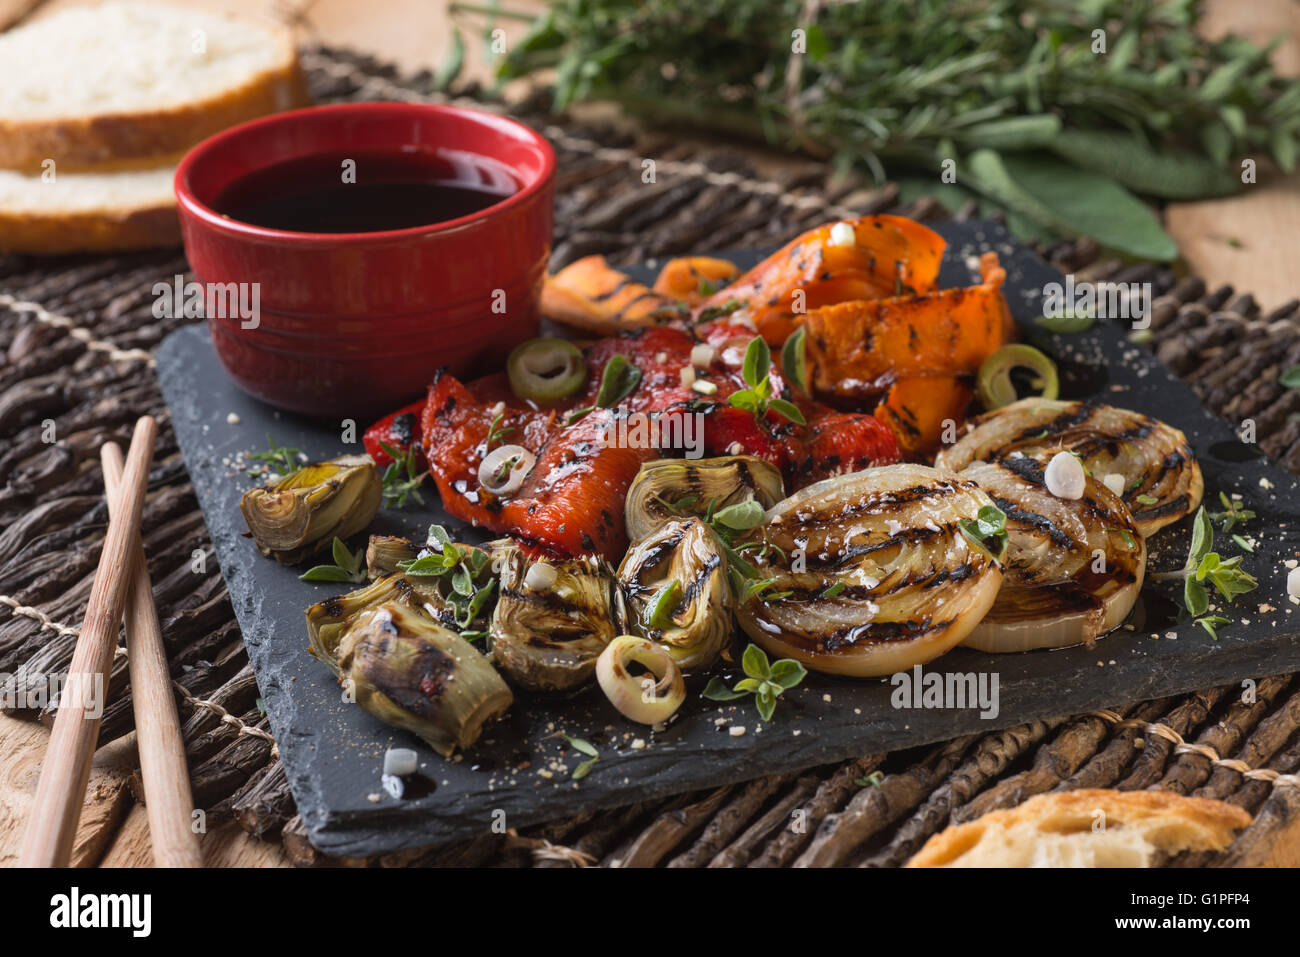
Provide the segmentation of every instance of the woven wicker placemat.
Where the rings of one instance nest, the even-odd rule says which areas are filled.
[[[6,703],[68,667],[107,523],[97,453],[104,440],[128,441],[132,421],[146,411],[160,417],[161,428],[144,521],[144,541],[178,695],[196,802],[212,826],[232,817],[255,836],[280,837],[295,863],[327,863],[307,843],[270,735],[226,591],[152,371],[152,349],[182,321],[152,317],[153,284],[188,272],[184,257],[176,251],[53,260],[0,258],[0,647],[0,673],[8,676]],[[1235,685],[1032,724],[904,752],[865,755],[854,761],[613,810],[367,863],[670,866],[899,865],[942,827],[1047,791],[1080,787],[1159,788],[1229,800],[1256,814],[1256,822],[1227,854],[1182,860],[1186,864],[1259,864],[1300,815],[1295,773],[1300,761],[1300,682],[1290,675],[1262,679],[1249,699]],[[930,220],[948,215],[934,200],[900,203],[896,189],[832,185],[826,166],[792,160],[777,177],[758,178],[742,151],[701,147],[558,120],[532,100],[511,109],[552,139],[558,154],[555,265],[595,251],[623,264],[692,251],[778,244],[827,218],[887,212]],[[1215,289],[1157,266],[1106,261],[1085,240],[1042,250],[1052,264],[1082,280],[1151,281],[1155,286],[1154,349],[1213,409],[1235,422],[1253,417],[1262,449],[1292,471],[1300,470],[1300,392],[1279,387],[1277,371],[1300,363],[1300,301],[1263,316],[1250,295]],[[399,77],[392,67],[346,51],[318,48],[302,53],[315,100],[430,99],[431,76]],[[118,654],[100,743],[128,734],[133,723],[125,659]],[[49,723],[49,707],[7,712]],[[656,160],[655,183],[641,181],[644,158]],[[45,441],[52,421],[58,442]]]

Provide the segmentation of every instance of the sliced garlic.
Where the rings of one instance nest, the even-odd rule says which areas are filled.
[[[1112,472],[1105,475],[1102,480],[1103,484],[1117,497],[1122,497],[1127,485],[1125,477],[1121,474]]]
[[[845,222],[837,222],[831,228],[830,232],[829,245],[835,247],[852,247],[856,245],[856,233],[852,224]]]
[[[680,373],[681,384],[683,388],[692,388],[696,380],[696,373],[694,367],[689,365],[681,368]]]
[[[1085,490],[1086,476],[1082,464],[1073,453],[1062,451],[1055,454],[1046,467],[1044,474],[1045,483],[1049,492],[1058,498],[1076,500],[1081,498]]]
[[[690,360],[693,367],[704,369],[709,367],[712,363],[714,359],[714,350],[712,346],[702,343],[694,345],[690,354]]]
[[[555,567],[543,562],[536,562],[529,566],[524,578],[524,585],[532,591],[545,591],[552,587],[557,579],[558,573]]]
[[[717,391],[717,386],[715,383],[701,379],[696,379],[691,386],[696,392],[706,395],[714,395]]]

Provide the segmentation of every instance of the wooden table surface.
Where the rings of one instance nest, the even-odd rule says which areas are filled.
[[[1253,292],[1265,310],[1300,295],[1300,283],[1292,269],[1300,257],[1300,174],[1280,175],[1261,157],[1259,183],[1232,198],[1170,205],[1166,221],[1190,268],[1213,286],[1224,283]],[[448,48],[452,18],[447,0],[259,0],[169,0],[174,3],[211,10],[226,10],[283,20],[296,10],[299,35],[305,40],[366,50],[411,70],[437,66]],[[145,812],[129,792],[128,781],[136,763],[133,734],[100,750],[95,761],[73,859],[80,866],[150,866],[152,862]],[[45,727],[0,716],[0,866],[14,865],[48,734]],[[1265,43],[1281,32],[1291,34],[1275,55],[1278,67],[1293,75],[1300,74],[1300,4],[1289,0],[1209,0],[1205,28],[1208,36],[1233,31]],[[279,843],[251,838],[233,823],[210,831],[202,840],[205,863],[212,866],[290,866]],[[487,81],[491,74],[490,57],[477,35],[483,20],[457,14],[467,39],[466,75]],[[65,6],[85,5],[84,0],[0,0],[0,28],[21,16],[38,17]],[[502,20],[508,43],[521,35],[526,26],[515,20]],[[538,10],[545,5],[539,0],[511,0],[511,9]],[[1287,857],[1300,860],[1300,847]]]

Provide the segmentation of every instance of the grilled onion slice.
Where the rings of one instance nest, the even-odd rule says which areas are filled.
[[[1099,478],[1114,472],[1125,477],[1124,500],[1144,537],[1196,510],[1203,494],[1202,473],[1183,433],[1160,421],[1138,413],[1096,403],[1053,401],[1040,398],[1027,398],[972,420],[970,430],[955,444],[938,452],[935,466],[959,472],[974,461],[996,462],[1016,451],[1045,461],[1058,450],[1076,452],[1090,471]]]
[[[265,486],[249,490],[241,497],[240,508],[259,551],[286,565],[296,564],[308,556],[329,546],[335,537],[345,539],[368,526],[382,503],[382,478],[368,455],[339,457],[329,461],[310,464]]]
[[[487,659],[455,632],[438,625],[418,611],[394,602],[385,602],[362,613],[347,629],[337,647],[336,672],[357,705],[386,723],[414,732],[444,757],[476,741],[484,724],[507,710],[514,697]]]
[[[995,464],[977,463],[963,470],[959,477],[976,482],[1005,514],[1008,543],[1002,587],[990,612],[963,643],[986,652],[1009,652],[1068,646],[1091,640],[1123,624],[1138,595],[1145,575],[1146,547],[1129,509],[1111,490],[1091,475],[1086,478],[1083,497],[1073,500],[1055,497],[1045,488],[1043,464],[1027,456],[1012,456]]]
[[[493,559],[500,564],[499,595],[490,628],[494,660],[513,682],[531,690],[558,691],[573,689],[587,682],[594,674],[597,657],[617,633],[614,622],[625,620],[624,602],[607,563],[595,556],[561,560],[531,559],[517,546],[502,546]],[[553,567],[556,576],[529,574],[530,568],[539,561]]]
[[[687,670],[705,668],[715,660],[729,638],[732,629],[731,600],[724,552],[715,532],[699,518],[668,522],[630,548],[619,568],[619,580],[626,598],[633,633],[663,644],[678,667]]]
[[[691,516],[705,516],[712,502],[714,511],[739,502],[755,499],[766,509],[784,498],[784,488],[780,470],[764,460],[748,454],[695,460],[675,459],[653,460],[642,465],[628,492],[625,510],[629,540],[635,544],[665,522]]]
[[[974,518],[991,499],[972,482],[926,466],[900,464],[841,475],[804,488],[770,510],[763,532],[785,557],[771,548],[754,560],[759,577],[776,579],[766,594],[790,592],[776,601],[755,597],[736,611],[746,633],[772,656],[794,658],[812,670],[858,677],[888,675],[929,661],[961,642],[987,613],[995,599],[1003,576],[998,564],[987,552],[971,543],[960,530],[959,521]]]

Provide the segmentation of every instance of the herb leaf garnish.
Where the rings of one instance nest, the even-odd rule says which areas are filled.
[[[361,547],[354,555],[337,536],[333,539],[332,548],[333,565],[316,565],[298,577],[304,581],[359,583],[365,580],[364,560],[365,548]]]
[[[249,476],[254,478],[272,471],[280,475],[291,474],[299,469],[302,455],[299,449],[291,447],[282,447],[277,444],[268,432],[266,437],[269,448],[268,452],[250,453],[249,459],[262,463],[260,469],[248,469]]]
[[[584,739],[562,735],[571,748],[589,757],[575,767],[571,775],[571,779],[576,781],[586,777],[593,767],[599,760],[599,752],[590,742]]]
[[[807,380],[806,341],[806,328],[801,325],[787,339],[782,349],[781,370],[784,377],[794,389],[805,395],[811,395]]]
[[[1214,531],[1210,516],[1202,505],[1194,517],[1191,543],[1185,565],[1181,570],[1152,575],[1153,580],[1182,579],[1184,583],[1184,603],[1188,612],[1195,618],[1201,619],[1209,611],[1209,589],[1214,588],[1227,603],[1258,587],[1258,581],[1242,567],[1243,556],[1239,555],[1224,560],[1218,553],[1213,551]],[[1229,623],[1225,621],[1197,621],[1217,639],[1216,625]]]
[[[622,355],[614,354],[606,363],[603,369],[601,381],[594,405],[576,410],[569,415],[566,424],[570,426],[598,407],[605,408],[613,408],[633,393],[642,379],[642,371]]]
[[[425,479],[427,473],[419,471],[415,446],[410,446],[403,452],[381,441],[380,445],[383,451],[393,460],[387,467],[382,475],[383,499],[383,507],[403,508],[410,497],[418,504],[424,504],[418,489]]]
[[[769,348],[761,336],[756,336],[747,347],[742,369],[743,377],[749,388],[736,391],[728,398],[731,406],[752,412],[760,424],[764,423],[769,410],[799,425],[805,425],[806,421],[801,411],[792,403],[783,399],[771,397],[771,383],[770,379],[771,355]]]
[[[782,659],[770,664],[767,654],[755,644],[749,644],[742,657],[742,668],[748,677],[738,682],[734,688],[728,688],[724,681],[716,677],[712,678],[702,693],[703,697],[717,701],[735,700],[753,693],[758,712],[764,721],[770,721],[774,712],[777,699],[783,692],[800,684],[808,673],[802,664],[792,659]]]
[[[988,505],[980,508],[975,519],[963,519],[959,521],[958,526],[963,535],[977,548],[985,552],[997,562],[1004,561],[1008,539],[1005,525],[1006,515],[996,505]]]
[[[495,590],[496,580],[491,578],[481,587],[475,583],[488,561],[487,553],[475,548],[457,546],[442,525],[430,525],[427,543],[428,553],[397,563],[399,570],[410,576],[447,578],[449,586],[444,596],[451,607],[455,622],[463,639],[473,640],[486,634],[479,630],[466,630],[484,611]]]

